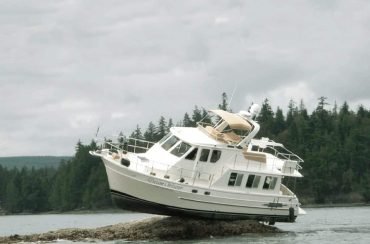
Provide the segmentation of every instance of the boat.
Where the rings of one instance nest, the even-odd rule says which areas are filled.
[[[161,215],[191,217],[224,220],[231,220],[252,219],[273,224],[277,222],[295,222],[298,215],[305,214],[296,195],[283,183],[283,179],[289,179],[303,177],[299,171],[302,167],[303,160],[281,144],[267,138],[255,139],[260,127],[256,119],[260,107],[255,103],[248,111],[242,111],[235,113],[218,109],[208,111],[208,115],[194,127],[171,127],[169,133],[156,143],[134,138],[118,139],[115,143],[111,140],[104,140],[99,148],[90,154],[101,158],[105,166],[112,198],[115,204],[120,208],[133,211]]]

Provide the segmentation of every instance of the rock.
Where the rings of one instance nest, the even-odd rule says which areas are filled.
[[[91,240],[92,239],[105,241],[122,239],[131,241],[136,240],[175,240],[192,239],[207,238],[213,236],[225,236],[240,235],[246,233],[276,233],[281,231],[275,227],[266,225],[253,220],[222,221],[214,220],[198,219],[174,217],[154,217],[154,218],[102,227],[93,229],[62,229],[57,231],[53,231],[41,234],[25,235],[14,235],[7,237],[0,237],[0,243],[30,242],[45,241],[52,241],[60,239],[75,241]]]

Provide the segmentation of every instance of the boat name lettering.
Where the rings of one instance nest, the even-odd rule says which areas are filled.
[[[173,189],[180,190],[184,188],[182,187],[172,183],[163,181],[156,179],[152,178],[148,178],[148,182],[153,184],[161,186],[166,187]]]

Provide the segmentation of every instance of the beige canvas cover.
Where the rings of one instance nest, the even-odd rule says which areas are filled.
[[[246,120],[239,116],[235,114],[222,110],[209,110],[219,116],[228,123],[231,129],[235,129],[242,130],[250,131],[252,128],[252,127],[249,122],[246,121]]]

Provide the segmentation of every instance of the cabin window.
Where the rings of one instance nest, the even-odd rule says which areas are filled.
[[[190,160],[195,160],[197,155],[198,149],[199,148],[195,148],[184,158]]]
[[[228,186],[234,186],[235,184],[236,179],[238,174],[236,173],[231,173],[230,176],[228,184]]]
[[[179,140],[176,136],[173,136],[171,137],[162,144],[162,148],[166,150],[168,150],[174,146]]]
[[[210,149],[202,149],[201,153],[200,158],[199,160],[205,162],[209,161],[208,160],[208,158],[210,151]]]
[[[174,155],[178,157],[182,157],[186,152],[190,150],[191,147],[192,146],[184,142],[179,143],[171,152]]]
[[[231,173],[230,176],[228,184],[228,186],[240,186],[243,179],[243,176],[245,175],[236,173]]]
[[[260,180],[261,176],[256,175],[252,174],[251,173],[248,177],[246,185],[247,188],[258,188],[258,187]]]
[[[240,186],[243,179],[244,174],[243,176],[243,174],[238,174],[236,181],[235,186]]]
[[[268,146],[262,150],[264,151],[262,152],[267,153],[272,155],[279,156],[276,154],[278,154],[277,150],[271,147]],[[285,158],[283,155],[283,159]]]
[[[263,186],[263,189],[269,190],[267,189],[274,190],[275,186],[276,186],[277,178],[277,177],[266,176]]]
[[[221,155],[221,151],[219,150],[213,150],[211,156],[210,162],[214,163],[218,161],[220,159]]]
[[[251,149],[251,151],[259,151],[259,147],[255,145],[253,145]]]
[[[169,137],[173,134],[169,133],[163,137],[158,143],[161,144],[169,138]]]

